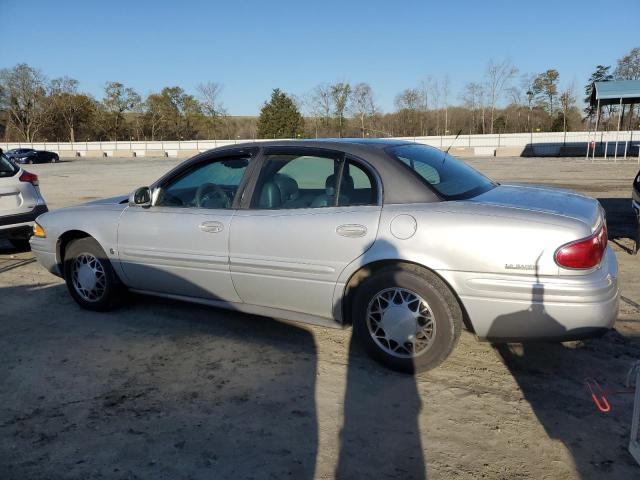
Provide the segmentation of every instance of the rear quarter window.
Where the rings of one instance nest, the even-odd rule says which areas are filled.
[[[458,200],[471,198],[494,188],[496,184],[463,162],[436,148],[418,144],[408,144],[386,149],[389,154],[412,172],[441,197],[446,200]]]

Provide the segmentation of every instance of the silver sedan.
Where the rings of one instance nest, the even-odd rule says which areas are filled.
[[[612,327],[618,310],[617,262],[607,242],[605,214],[596,200],[568,191],[531,186],[499,185],[444,152],[420,144],[387,140],[261,142],[211,150],[184,162],[149,187],[141,187],[131,194],[40,215],[31,246],[41,265],[65,280],[71,295],[84,309],[105,310],[120,305],[125,290],[189,301],[288,320],[335,327],[353,325],[354,333],[373,357],[392,369],[411,372],[432,368],[444,361],[455,347],[463,326],[489,341],[568,340],[603,333]]]

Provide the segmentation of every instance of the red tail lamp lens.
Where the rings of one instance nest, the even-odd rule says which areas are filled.
[[[35,174],[28,172],[24,171],[18,179],[22,182],[31,183],[32,185],[37,186],[39,185],[38,176]]]
[[[576,269],[587,269],[595,267],[600,263],[604,254],[607,243],[607,231],[605,225],[600,230],[590,237],[566,244],[559,248],[555,254],[555,260],[558,265],[565,268]]]

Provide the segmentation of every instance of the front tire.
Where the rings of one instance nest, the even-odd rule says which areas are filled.
[[[451,353],[458,341],[462,326],[462,311],[456,298],[444,282],[434,273],[415,265],[397,265],[382,269],[363,281],[357,290],[353,302],[352,309],[354,334],[369,354],[380,363],[391,369],[407,373],[414,373],[433,369],[442,363]]]
[[[96,240],[92,238],[81,238],[73,241],[67,246],[64,263],[64,276],[67,287],[74,300],[83,308],[96,311],[107,311],[117,307],[121,304],[125,291],[105,253]]]

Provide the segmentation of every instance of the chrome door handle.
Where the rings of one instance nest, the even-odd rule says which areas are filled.
[[[204,222],[199,225],[200,230],[204,232],[211,233],[218,233],[222,231],[224,227],[224,226],[221,222],[213,221],[207,221],[209,222]]]
[[[357,224],[345,224],[337,227],[336,232],[337,234],[345,237],[354,238],[360,237],[364,236],[367,232],[366,226]]]

